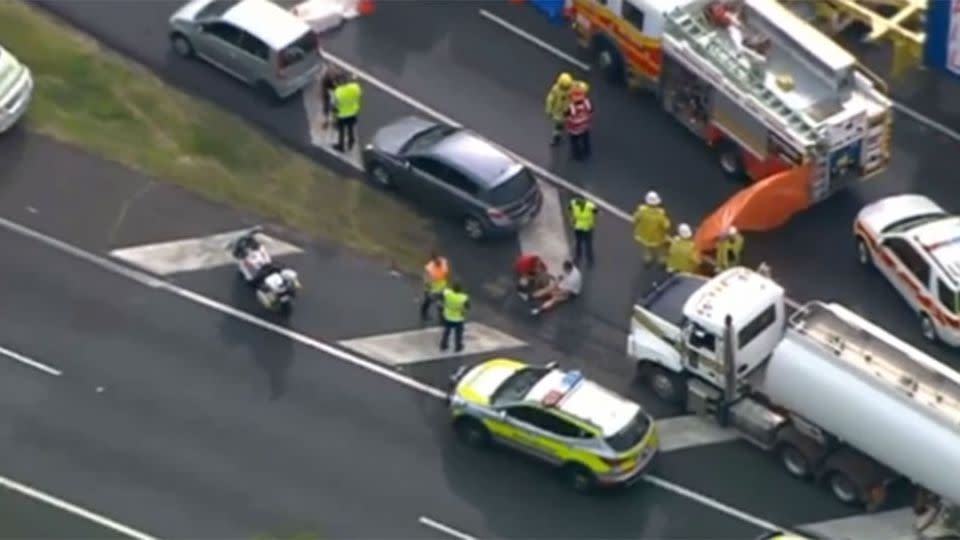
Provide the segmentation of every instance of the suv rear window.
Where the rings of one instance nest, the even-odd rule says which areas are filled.
[[[606,438],[605,440],[612,449],[618,452],[624,452],[633,448],[639,444],[647,434],[651,425],[651,419],[641,410],[622,430],[612,436]]]
[[[319,43],[316,34],[311,31],[307,31],[299,38],[291,44],[284,48],[279,54],[279,60],[281,67],[286,67],[295,65],[319,50]]]
[[[495,206],[501,206],[511,204],[519,201],[536,186],[536,181],[530,171],[524,167],[516,174],[495,187],[487,193],[485,198],[487,202]]]
[[[216,18],[221,16],[238,3],[239,0],[215,0],[200,10],[195,17],[196,20],[211,18]]]

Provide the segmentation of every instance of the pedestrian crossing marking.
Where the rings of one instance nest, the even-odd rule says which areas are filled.
[[[172,274],[204,270],[236,264],[227,248],[228,244],[246,232],[246,229],[207,236],[183,239],[116,249],[110,252],[111,256],[129,263],[155,274],[163,276]],[[303,251],[298,247],[260,233],[258,238],[272,256],[277,257],[299,253]]]
[[[555,274],[559,273],[563,262],[570,257],[570,249],[566,233],[565,216],[559,190],[546,182],[538,180],[543,200],[541,210],[533,220],[518,231],[518,237],[522,253],[534,253],[541,257],[550,272]]]
[[[739,439],[736,432],[718,425],[713,420],[694,415],[686,415],[655,420],[660,442],[661,451],[668,452],[726,442]]]
[[[374,360],[393,366],[418,363],[437,359],[489,353],[499,350],[515,349],[525,347],[526,343],[507,334],[477,322],[466,322],[464,332],[464,350],[458,353],[453,352],[453,335],[449,351],[441,351],[439,347],[442,331],[442,327],[433,327],[424,329],[364,337],[340,341],[339,345],[364,355]]]
[[[904,508],[884,512],[864,514],[843,518],[797,526],[798,532],[808,531],[835,540],[898,540],[911,539],[916,537],[913,529],[914,519],[912,508]]]

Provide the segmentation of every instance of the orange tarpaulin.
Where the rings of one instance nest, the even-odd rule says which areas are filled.
[[[738,192],[710,215],[701,225],[695,234],[695,243],[701,252],[709,251],[713,249],[717,240],[731,225],[742,231],[766,231],[774,229],[784,224],[795,214],[805,209],[810,205],[809,184],[811,169],[810,165],[804,165],[768,177]]]

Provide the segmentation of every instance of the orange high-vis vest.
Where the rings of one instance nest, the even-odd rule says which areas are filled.
[[[431,292],[439,293],[446,289],[447,285],[447,281],[449,274],[449,266],[446,258],[440,257],[437,261],[431,260],[425,266],[425,273],[428,280],[428,285]]]

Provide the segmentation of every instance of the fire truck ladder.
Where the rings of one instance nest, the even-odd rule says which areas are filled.
[[[717,35],[715,28],[704,20],[701,14],[692,15],[681,8],[677,8],[666,14],[667,28],[689,44],[691,49],[709,59],[751,96],[775,115],[781,124],[807,145],[816,144],[820,138],[818,132],[805,116],[791,108],[767,87],[763,79],[753,74],[749,68],[744,66],[737,54],[731,51],[730,45],[721,37]],[[737,96],[737,101],[743,101],[743,97]]]

